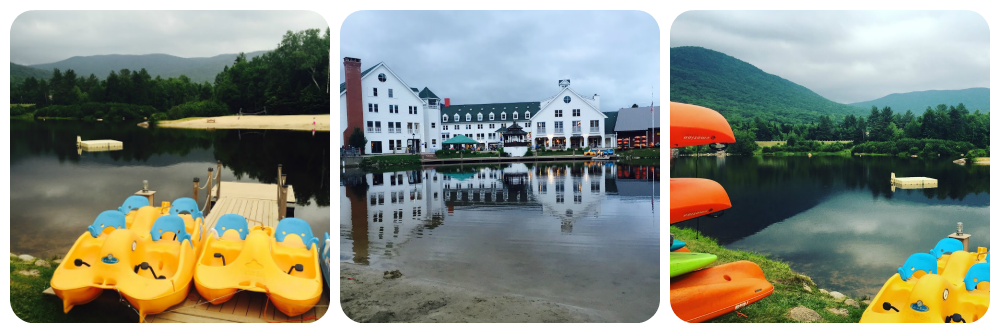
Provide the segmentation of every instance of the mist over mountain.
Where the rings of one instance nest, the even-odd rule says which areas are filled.
[[[45,71],[50,77],[53,69],[57,68],[64,72],[68,69],[72,69],[80,77],[86,77],[93,73],[99,78],[103,79],[112,71],[117,72],[122,69],[137,70],[145,68],[152,77],[160,76],[164,78],[186,76],[194,82],[205,82],[214,83],[215,76],[223,70],[225,66],[232,66],[238,54],[223,54],[211,57],[203,57],[185,58],[164,54],[128,55],[113,54],[111,55],[77,56],[53,63],[32,65],[28,67]],[[257,51],[246,53],[247,60],[260,55],[268,51]]]

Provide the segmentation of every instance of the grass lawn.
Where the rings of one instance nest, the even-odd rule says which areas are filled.
[[[97,301],[90,303],[76,306],[68,313],[63,313],[61,300],[56,296],[42,294],[44,290],[50,287],[49,283],[53,273],[58,265],[49,261],[52,267],[46,268],[14,258],[10,258],[10,306],[17,317],[24,321],[32,323],[53,322],[73,323],[80,322],[138,322],[138,315],[123,304],[110,307],[105,304],[96,304]],[[22,270],[38,270],[41,274],[37,277],[31,277],[16,273]]]
[[[718,259],[712,266],[743,260],[752,261],[761,267],[768,281],[774,285],[774,292],[765,298],[739,310],[748,317],[741,317],[732,312],[713,319],[707,322],[736,323],[779,323],[796,322],[787,316],[791,308],[802,305],[815,311],[823,318],[820,322],[837,323],[858,323],[866,305],[857,299],[862,308],[854,308],[825,294],[821,293],[815,283],[810,278],[795,272],[785,263],[770,259],[766,255],[729,249],[721,246],[714,240],[706,237],[691,229],[683,229],[671,226],[670,233],[674,234],[675,238],[685,242],[688,249],[695,253],[708,253],[717,255]],[[847,309],[849,313],[846,317],[825,310],[827,308],[836,308]],[[813,291],[808,293],[802,285],[808,285]]]

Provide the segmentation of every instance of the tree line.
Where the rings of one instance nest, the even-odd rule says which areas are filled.
[[[232,64],[216,75],[214,84],[207,82],[193,82],[184,75],[174,78],[151,77],[145,69],[112,71],[103,80],[92,74],[86,77],[78,76],[71,68],[64,71],[55,68],[50,80],[29,77],[19,84],[11,85],[11,104],[35,104],[35,117],[104,118],[111,120],[152,118],[157,119],[176,119],[195,116],[218,116],[243,112],[247,113],[267,109],[267,114],[317,114],[330,113],[330,68],[329,49],[330,31],[328,27],[321,37],[319,28],[296,32],[288,31],[276,49],[248,60],[242,52]]]

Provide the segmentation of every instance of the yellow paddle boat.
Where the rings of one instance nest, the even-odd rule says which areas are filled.
[[[988,309],[990,297],[989,278],[989,254],[986,248],[981,248],[976,253],[964,252],[961,242],[953,239],[944,239],[929,253],[917,253],[910,256],[906,261],[886,283],[862,315],[860,322],[904,323],[942,323],[973,322],[981,318]]]
[[[76,305],[89,303],[98,297],[105,289],[116,290],[136,308],[140,321],[144,321],[146,315],[159,313],[183,301],[189,291],[194,272],[194,263],[200,253],[200,239],[204,237],[204,220],[193,199],[185,198],[176,199],[174,203],[164,202],[161,207],[151,207],[146,197],[134,196],[126,199],[124,204],[116,210],[103,212],[77,241],[52,276],[52,289],[63,301],[63,311],[67,313]]]
[[[220,304],[227,301],[240,291],[265,292],[277,309],[289,316],[299,315],[309,310],[319,301],[323,288],[323,280],[319,265],[318,242],[307,222],[297,218],[283,218],[275,228],[260,226],[250,228],[245,218],[236,214],[227,214],[220,217],[206,238],[205,247],[197,263],[194,276],[196,289],[202,297],[214,304]]]

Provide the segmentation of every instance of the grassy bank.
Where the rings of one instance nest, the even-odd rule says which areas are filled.
[[[10,304],[13,311],[21,320],[31,323],[58,322],[133,322],[138,320],[138,315],[130,317],[128,311],[133,311],[123,305],[111,308],[97,304],[87,304],[75,306],[69,313],[63,313],[61,300],[55,296],[42,294],[44,290],[50,287],[49,283],[58,264],[51,260],[46,260],[52,267],[37,266],[33,262],[26,262],[11,256],[10,261]],[[38,276],[26,276],[17,272],[22,271],[31,271],[38,270]]]
[[[419,155],[379,155],[377,156],[367,156],[359,163],[359,167],[363,170],[369,172],[384,172],[408,170],[419,167],[421,164]]]
[[[616,154],[617,154],[623,159],[630,159],[649,158],[660,159],[660,148],[641,148],[639,149],[616,150]]]
[[[866,305],[858,300],[862,308],[855,308],[822,293],[813,281],[808,277],[795,272],[785,263],[771,259],[761,254],[728,249],[719,245],[714,239],[708,238],[691,229],[682,229],[671,226],[670,231],[676,238],[686,243],[689,250],[696,253],[709,253],[719,256],[713,266],[743,260],[754,262],[761,267],[768,281],[774,285],[774,291],[771,295],[740,310],[746,317],[739,316],[734,313],[729,313],[709,321],[725,323],[776,323],[797,322],[788,316],[790,309],[801,305],[816,311],[823,319],[819,322],[840,323],[858,323]],[[850,314],[843,316],[826,311],[827,308],[847,309]],[[804,286],[808,286],[812,291],[806,291]]]
[[[845,149],[840,151],[834,152],[811,151],[805,152],[781,152],[767,153],[763,153],[759,150],[754,154],[759,154],[765,156],[807,156],[810,154],[814,156],[830,156],[834,155],[845,156],[850,156],[851,154],[850,149]]]

